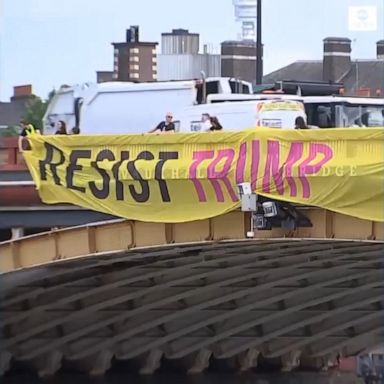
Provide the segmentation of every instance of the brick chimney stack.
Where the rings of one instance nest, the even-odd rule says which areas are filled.
[[[324,45],[323,58],[323,80],[330,82],[338,82],[342,79],[343,75],[347,73],[351,66],[351,40],[347,38],[332,37],[328,37],[323,40]]]
[[[32,90],[32,86],[31,84],[27,84],[27,85],[14,86],[13,89],[13,96],[11,97],[11,101],[20,101],[24,102],[24,101],[34,97]]]
[[[32,86],[31,84],[27,84],[27,85],[14,86],[14,92],[13,96],[16,97],[27,97],[32,95]]]
[[[221,76],[226,77],[231,77],[251,82],[255,82],[256,76],[256,43],[253,41],[246,41],[225,41],[221,43]]]

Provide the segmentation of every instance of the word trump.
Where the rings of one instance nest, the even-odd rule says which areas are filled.
[[[217,201],[222,202],[224,198],[222,186],[226,189],[233,202],[238,200],[234,189],[235,185],[247,181],[251,182],[252,190],[268,193],[275,191],[280,195],[285,195],[285,183],[289,190],[289,196],[294,197],[298,196],[297,182],[301,182],[303,198],[309,198],[311,193],[308,176],[318,173],[326,163],[332,159],[333,155],[332,149],[324,144],[309,143],[309,154],[304,156],[304,145],[301,141],[291,143],[289,152],[283,163],[281,163],[282,158],[280,145],[279,141],[268,140],[266,151],[261,151],[261,144],[259,140],[254,140],[249,143],[241,143],[237,156],[233,148],[221,149],[216,152],[212,150],[195,151],[193,155],[193,162],[189,170],[190,178],[193,182],[200,202],[206,202],[207,198],[201,181],[197,176],[197,171],[201,166],[206,173],[204,177],[210,181],[215,192]],[[230,181],[231,170],[235,170],[235,183]],[[298,177],[293,176],[294,166],[297,170]],[[217,170],[219,162],[223,163],[221,170]]]
[[[182,151],[155,151],[145,150],[136,154],[128,150],[101,149],[97,151],[86,149],[72,149],[66,152],[49,143],[44,143],[44,158],[39,161],[38,169],[41,181],[49,182],[83,194],[91,194],[94,198],[102,200],[111,198],[118,201],[132,200],[137,203],[146,203],[154,197],[165,203],[172,203],[172,186],[176,183],[191,183],[198,203],[209,202],[208,194],[214,192],[216,202],[223,202],[228,199],[233,202],[238,201],[236,185],[243,182],[251,182],[252,190],[267,193],[297,197],[301,191],[302,198],[307,199],[311,196],[311,187],[309,177],[319,173],[323,166],[333,158],[332,148],[325,144],[310,143],[306,149],[303,142],[292,142],[283,146],[278,140],[268,140],[264,146],[259,139],[241,143],[235,148],[230,147],[213,150],[195,150],[186,154]]]

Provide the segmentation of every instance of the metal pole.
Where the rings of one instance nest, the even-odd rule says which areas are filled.
[[[201,71],[200,74],[201,74],[203,90],[202,88],[202,104],[205,104],[206,102],[207,95],[206,84],[206,75],[205,71]]]
[[[257,19],[256,17],[257,25],[257,37],[256,56],[257,54],[256,61],[256,84],[262,84],[263,72],[263,67],[262,46],[262,0],[257,0]]]

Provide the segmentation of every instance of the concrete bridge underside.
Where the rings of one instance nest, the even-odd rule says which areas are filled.
[[[121,360],[143,374],[151,374],[164,367],[179,367],[191,373],[197,373],[213,367],[225,367],[246,371],[268,364],[284,371],[300,368],[324,370],[336,362],[337,358],[356,354],[363,349],[376,344],[384,337],[383,317],[384,313],[383,242],[322,239],[291,239],[208,241],[104,251],[58,260],[58,248],[46,245],[58,236],[50,233],[36,251],[45,255],[32,255],[38,262],[30,264],[28,268],[11,268],[6,248],[0,246],[0,252],[4,251],[1,280],[1,310],[0,327],[3,340],[0,344],[0,370],[2,374],[19,365],[31,367],[42,376],[54,375],[63,367],[83,370],[93,375],[102,375]],[[27,250],[13,242],[8,244],[14,265],[27,266],[25,259]],[[46,256],[56,261],[41,263]],[[48,248],[56,255],[46,255]]]

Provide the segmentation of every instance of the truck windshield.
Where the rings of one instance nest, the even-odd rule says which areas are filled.
[[[344,104],[346,105],[337,106],[336,109],[337,125],[344,127],[376,127],[384,125],[384,106],[376,105],[360,105]]]
[[[358,104],[346,103],[306,103],[305,106],[308,124],[322,128],[347,127],[375,127],[384,125],[384,105],[372,104]]]
[[[307,117],[307,124],[309,125],[316,126],[320,128],[331,128],[335,127],[335,109],[333,105],[329,103],[305,103],[305,110]]]

